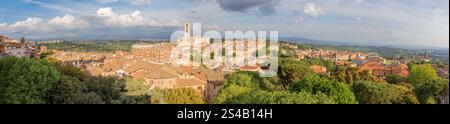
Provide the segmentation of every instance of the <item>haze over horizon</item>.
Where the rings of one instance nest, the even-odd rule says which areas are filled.
[[[279,31],[280,37],[300,37],[331,41],[340,41],[358,44],[395,45],[418,45],[449,48],[449,0],[443,0],[304,0],[16,0],[14,1],[3,1],[0,5],[0,35],[6,35],[14,37],[26,37],[32,39],[49,39],[56,38],[79,39],[158,39],[170,36],[171,32],[182,29],[183,22],[201,22],[204,30],[214,30],[223,31],[230,30]]]

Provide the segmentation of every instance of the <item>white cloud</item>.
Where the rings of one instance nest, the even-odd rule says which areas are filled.
[[[0,33],[3,33],[3,31],[6,31],[7,23],[0,23]]]
[[[154,18],[146,17],[143,16],[140,11],[135,11],[129,14],[120,14],[116,13],[109,7],[105,8],[101,8],[97,10],[97,16],[101,17],[106,25],[109,26],[114,26],[131,27],[148,26],[146,27],[166,26],[177,26],[182,25],[176,20],[174,20],[166,22],[161,22],[158,20]]]
[[[127,14],[122,14],[124,15],[118,14],[112,11],[112,8],[108,7],[106,8],[102,8],[98,9],[97,14],[99,16],[103,18],[105,22],[106,25],[111,26],[122,26],[126,27],[139,26],[158,26],[161,24],[157,22],[157,21],[150,18],[146,18],[142,16],[140,11],[134,11],[133,13]]]
[[[116,13],[109,7],[105,8],[101,8],[97,10],[97,14],[93,16],[86,16],[89,17],[94,17],[92,18],[81,18],[77,17],[67,14],[63,16],[57,16],[47,21],[37,17],[32,17],[25,20],[15,22],[9,25],[6,23],[0,23],[0,31],[4,32],[13,33],[28,34],[51,33],[60,33],[69,32],[77,30],[83,30],[91,28],[91,23],[94,27],[92,28],[105,27],[135,27],[139,28],[152,27],[177,27],[181,25],[179,21],[174,19],[169,21],[160,21],[157,19],[143,16],[140,11],[135,11],[131,13],[127,14],[120,14]]]
[[[325,11],[321,8],[316,5],[316,3],[306,3],[306,5],[304,7],[303,12],[307,15],[315,17],[325,14]]]
[[[19,21],[9,26],[12,27],[18,28],[23,27],[31,27],[39,25],[42,23],[42,19],[37,17],[34,17],[30,18],[26,19],[28,20],[23,21]]]
[[[129,0],[130,4],[135,5],[147,5],[151,3],[151,0]]]
[[[74,16],[70,15],[66,15],[62,17],[58,16],[48,21],[48,25],[52,27],[56,27],[69,29],[80,28],[85,28],[89,27],[89,23],[83,20],[77,19]]]
[[[41,18],[35,17],[31,17],[26,20],[22,21],[17,21],[17,22],[13,24],[8,26],[7,30],[9,30],[15,32],[22,32],[26,33],[35,32],[49,32],[52,30],[48,28],[46,24]]]
[[[33,33],[54,33],[68,31],[72,29],[76,29],[87,28],[89,27],[89,23],[85,21],[78,19],[77,20],[74,16],[68,15],[66,15],[62,17],[58,16],[46,22],[40,18],[36,17],[27,18],[27,19],[22,21],[18,21],[10,25],[6,24],[7,23],[0,24],[0,26],[1,30],[6,32],[13,33],[29,34]]]
[[[0,30],[5,28],[7,25],[7,23],[0,23]]]
[[[98,3],[105,4],[115,3],[119,1],[120,0],[96,0]]]

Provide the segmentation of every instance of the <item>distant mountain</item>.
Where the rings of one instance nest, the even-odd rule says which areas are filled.
[[[425,45],[405,44],[397,45],[389,44],[391,45],[381,44],[377,44],[375,43],[371,44],[365,43],[349,42],[335,41],[319,40],[306,38],[300,37],[282,37],[278,40],[291,42],[298,43],[308,44],[321,45],[327,45],[346,46],[372,46],[381,47],[394,48],[413,49],[432,50],[449,50],[449,48],[444,46],[442,47],[438,47]]]
[[[310,44],[321,45],[351,45],[350,43],[342,42],[333,41],[319,40],[306,38],[298,37],[280,37],[282,38],[278,38],[280,39],[278,40],[291,42],[298,43]]]

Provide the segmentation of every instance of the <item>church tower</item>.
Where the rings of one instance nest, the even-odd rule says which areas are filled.
[[[426,50],[424,55],[422,59],[423,62],[428,63],[430,61],[430,57],[428,51]]]
[[[189,23],[185,23],[184,26],[184,33],[185,37],[189,37],[191,34],[191,25]]]

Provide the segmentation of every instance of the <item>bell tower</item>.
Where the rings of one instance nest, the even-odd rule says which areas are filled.
[[[190,36],[191,34],[191,25],[189,23],[185,23],[184,26],[184,35],[186,36]]]

